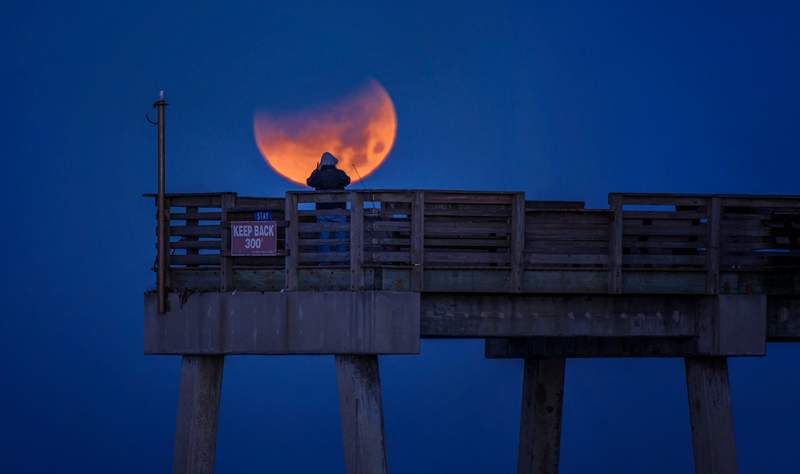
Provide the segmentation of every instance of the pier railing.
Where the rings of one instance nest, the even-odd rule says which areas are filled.
[[[168,287],[175,292],[243,289],[268,291],[304,288],[355,289],[364,288],[433,291],[544,292],[689,292],[693,293],[795,291],[800,287],[800,197],[764,196],[651,194],[609,194],[609,209],[586,209],[582,202],[526,201],[523,193],[410,190],[363,190],[324,192],[290,192],[281,198],[254,198],[229,193],[167,194],[169,230]],[[256,213],[267,213],[277,224],[277,251],[275,256],[232,256],[230,250],[230,222],[253,220]]]

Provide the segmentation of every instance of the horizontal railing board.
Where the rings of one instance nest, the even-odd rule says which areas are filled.
[[[196,226],[171,226],[168,233],[172,236],[182,236],[205,237],[217,237],[221,235],[222,229],[220,225],[213,225],[203,226],[200,225]]]
[[[354,194],[364,201],[363,264],[416,268],[423,274],[422,266],[410,267],[414,241],[411,223],[420,208],[423,215],[418,224],[425,234],[420,240],[424,269],[453,268],[461,272],[469,266],[501,271],[511,265],[512,249],[521,252],[524,269],[539,268],[585,271],[599,268],[602,274],[609,263],[613,212],[606,209],[584,209],[581,202],[518,201],[519,193],[503,193],[426,190],[423,197],[413,190],[397,191],[354,190],[330,192],[293,192],[304,204],[297,209],[298,259],[304,268],[340,266],[348,269],[350,261],[332,262],[328,252],[319,252],[321,246],[345,246],[349,252],[350,238],[319,239],[320,231],[345,232],[349,238],[350,223],[316,223],[318,216],[330,215],[350,216],[350,209],[314,209],[314,202],[337,202],[349,208]],[[800,197],[620,193],[622,204],[621,254],[623,273],[634,271],[669,273],[713,271],[772,272],[800,268]],[[232,220],[252,220],[256,211],[269,210],[280,225],[278,247],[281,254],[289,234],[283,198],[255,198],[235,196],[221,209],[223,193],[168,194],[170,226],[170,265],[213,267],[224,257],[239,262],[239,257],[230,257],[222,247]],[[283,257],[255,257],[247,262],[257,268],[281,268]],[[718,200],[720,213],[716,238],[711,232],[712,197]],[[514,243],[514,235],[525,235],[521,246]],[[524,202],[523,219],[517,214],[519,202]],[[512,229],[512,217],[525,226]],[[719,266],[708,265],[715,258]],[[220,222],[224,214],[228,221]]]

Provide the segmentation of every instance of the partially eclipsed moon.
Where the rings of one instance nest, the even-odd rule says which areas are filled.
[[[296,183],[304,185],[307,178],[314,169],[321,155],[326,151],[333,153],[339,160],[339,168],[345,171],[354,183],[370,174],[386,159],[394,143],[397,125],[395,109],[387,91],[376,81],[372,80],[355,93],[331,104],[283,116],[274,116],[264,113],[256,113],[254,121],[254,132],[257,145],[265,160],[278,173]]]

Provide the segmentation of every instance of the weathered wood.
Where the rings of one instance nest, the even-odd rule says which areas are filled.
[[[686,379],[692,434],[695,474],[737,474],[737,469],[727,359],[723,357],[705,357],[703,358],[686,358],[685,363]]]
[[[424,228],[425,216],[425,194],[421,191],[416,191],[412,203],[411,227],[410,246],[410,263],[413,267],[411,273],[411,287],[413,291],[422,291],[424,287],[424,279],[423,275],[424,267],[424,250],[426,243]]]
[[[701,266],[705,267],[707,260],[706,256],[698,255],[666,255],[651,254],[647,255],[623,255],[623,264],[632,266],[643,265],[686,265]]]
[[[198,221],[202,220],[205,221],[217,221],[221,220],[221,212],[199,212],[197,206],[187,206],[186,212],[170,212],[170,219],[174,220],[195,221],[191,223],[187,222],[187,225],[196,225]]]
[[[537,359],[529,358],[524,361],[524,369],[517,469],[517,474],[557,474],[559,461],[564,385],[565,359]]]
[[[287,290],[296,290],[298,287],[298,271],[297,267],[299,262],[299,223],[297,211],[297,195],[293,193],[287,193],[285,199],[285,218],[289,223],[286,229],[286,246],[285,269],[286,272],[285,283]]]
[[[426,203],[445,203],[456,204],[460,203],[471,204],[511,204],[513,200],[513,193],[497,193],[471,192],[426,191]]]
[[[513,293],[521,290],[523,269],[525,264],[524,250],[526,237],[525,206],[525,198],[524,193],[516,193],[514,197],[512,208],[511,225],[511,249],[510,262],[511,264],[510,289]]]
[[[221,240],[208,240],[204,241],[190,240],[180,240],[182,241],[170,242],[168,247],[175,249],[215,249],[219,250],[221,247]]]
[[[218,254],[214,255],[174,255],[170,256],[170,265],[187,265],[191,266],[200,265],[220,265],[221,255]]]
[[[753,288],[726,280],[726,289],[713,281],[718,272],[738,272],[737,281],[755,281],[786,273],[793,282],[792,272],[800,269],[800,200],[794,197],[648,194],[610,194],[610,209],[584,209],[572,203],[525,201],[523,267],[518,267],[518,245],[519,193],[478,193],[476,198],[463,191],[430,191],[439,197],[422,202],[422,242],[415,240],[414,206],[422,191],[358,191],[287,193],[308,203],[295,213],[296,229],[287,230],[288,220],[279,220],[279,247],[290,254],[287,260],[310,268],[323,262],[329,269],[358,256],[334,251],[328,259],[319,253],[319,245],[350,245],[350,238],[320,239],[317,234],[322,231],[349,232],[350,224],[313,222],[317,215],[348,215],[349,209],[312,210],[315,202],[347,202],[353,192],[364,199],[364,253],[361,266],[416,268],[409,276],[415,283],[434,282],[438,291],[499,291],[506,290],[572,292],[580,290],[578,282],[587,279],[586,291],[596,292],[593,277],[577,276],[576,271],[601,271],[606,265],[609,269],[605,292],[696,292],[697,276],[686,271],[699,272],[705,276],[702,292],[754,292]],[[173,239],[172,271],[182,266],[215,267],[230,258],[222,238],[228,227],[209,218],[222,218],[223,198],[234,193],[169,194],[173,222],[188,224],[170,226]],[[236,197],[236,205],[229,208],[226,221],[251,218],[252,211],[270,209],[278,220],[287,216],[279,208],[287,199]],[[424,272],[440,270],[460,271],[510,269],[508,278],[476,273],[463,277],[442,273],[427,277]],[[267,269],[280,266],[272,256],[257,259],[233,260],[239,264]],[[186,285],[188,280],[166,276],[170,282]],[[206,251],[220,249],[219,256]],[[292,257],[291,245],[298,246]],[[718,205],[721,216],[714,215]]]
[[[183,355],[182,362],[172,469],[172,474],[211,474],[214,470],[217,428],[224,360],[223,356],[207,356]]]
[[[524,260],[527,266],[534,267],[541,264],[563,264],[568,265],[579,264],[606,265],[608,262],[608,256],[604,254],[600,255],[596,254],[559,254],[525,253]]]
[[[336,368],[345,463],[347,474],[387,474],[388,470],[385,441],[378,358],[374,356],[362,355],[336,355]]]
[[[351,257],[350,252],[332,252],[303,252],[299,253],[299,263],[318,262],[346,262],[349,264],[351,261]]]
[[[709,232],[707,248],[707,263],[706,292],[709,294],[717,294],[719,290],[720,252],[721,201],[719,197],[712,197],[709,204],[708,221]]]
[[[202,237],[220,237],[222,233],[222,227],[219,225],[207,225],[187,226],[169,226],[169,236],[179,236]]]
[[[351,290],[358,290],[363,289],[364,285],[363,261],[364,257],[364,207],[363,195],[358,193],[350,193],[350,201],[351,205],[350,216],[350,264],[351,286]]]
[[[452,251],[448,252],[436,251],[425,251],[425,265],[446,264],[475,264],[477,265],[490,263],[503,264],[510,264],[510,255],[506,253],[478,252],[470,252],[464,251],[460,252]]]
[[[221,244],[222,255],[220,257],[220,291],[233,291],[233,261],[229,256],[231,245],[229,218],[228,214],[230,209],[236,206],[236,194],[230,193],[226,193],[221,196],[222,221],[225,224]]]
[[[621,196],[612,194],[609,197],[609,203],[612,214],[610,221],[609,233],[608,286],[608,292],[613,294],[622,293],[622,267],[623,257],[622,253],[623,249],[622,245],[623,233],[623,208]]]
[[[349,231],[350,227],[350,223],[315,223],[299,222],[299,233],[314,233],[324,231],[332,232],[343,231]]]

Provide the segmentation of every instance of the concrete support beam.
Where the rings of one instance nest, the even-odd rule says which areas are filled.
[[[630,336],[653,337],[683,337],[696,335],[696,321],[707,309],[710,297],[677,295],[623,295],[531,294],[425,293],[421,301],[421,337],[470,337],[474,338],[547,336],[552,337],[626,337]]]
[[[517,474],[554,474],[558,472],[562,419],[564,383],[565,359],[530,359],[525,358],[517,470]]]
[[[216,440],[222,375],[224,360],[223,356],[183,356],[182,363],[172,470],[173,474],[209,474],[214,472]]]
[[[145,293],[144,334],[145,354],[196,354],[200,355],[273,354],[419,354],[420,309],[418,293],[385,291],[287,291],[283,292],[208,292],[183,295],[169,293],[170,312],[162,315],[157,313],[157,298],[151,293]]]
[[[726,357],[698,357],[685,359],[685,366],[694,455],[695,474],[736,474],[737,470],[727,361]]]
[[[336,355],[336,367],[346,470],[347,474],[387,474],[388,469],[385,445],[378,358],[374,355]]]

